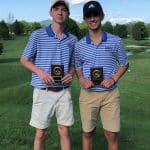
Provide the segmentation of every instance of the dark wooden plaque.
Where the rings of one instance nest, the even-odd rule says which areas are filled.
[[[64,75],[64,65],[58,65],[60,64],[57,65],[56,63],[55,65],[51,65],[51,74],[54,79],[56,83],[61,83],[61,80]]]
[[[95,67],[91,68],[90,72],[91,76],[91,80],[95,85],[99,85],[103,79],[103,68],[101,67]]]

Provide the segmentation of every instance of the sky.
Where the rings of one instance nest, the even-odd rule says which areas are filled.
[[[133,21],[143,21],[146,23],[150,23],[150,0],[98,0],[101,4],[103,8],[105,15],[105,17],[104,22],[109,21],[113,23],[114,24],[118,23],[121,24]],[[20,21],[23,20],[31,22],[33,22],[37,21],[37,22],[49,19],[50,18],[49,14],[50,2],[52,0],[0,0],[0,20],[5,20],[6,22],[11,19],[7,19],[12,17],[12,20],[16,20],[16,19]],[[79,22],[83,22],[82,12],[82,8],[84,4],[84,3],[89,0],[68,0],[70,4],[70,17],[75,20]],[[9,13],[11,17],[7,17],[9,16]]]

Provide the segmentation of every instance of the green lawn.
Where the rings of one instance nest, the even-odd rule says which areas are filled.
[[[34,137],[34,129],[28,125],[30,117],[32,101],[32,88],[29,83],[31,74],[22,67],[19,62],[19,58],[22,52],[27,41],[27,37],[18,37],[13,41],[2,41],[4,45],[4,53],[0,57],[0,150],[32,150],[33,146],[32,145]],[[120,144],[121,150],[149,150],[150,148],[150,101],[150,66],[149,68],[150,60],[150,52],[143,52],[129,57],[130,65],[130,69],[121,80],[120,84],[121,96],[121,131],[119,135]],[[72,91],[73,100],[74,104],[75,124],[71,128],[71,133],[73,144],[73,150],[81,150],[81,124],[78,105],[79,85],[76,77],[73,82]],[[53,118],[52,126],[51,126],[46,142],[46,150],[50,149],[53,150],[60,150],[59,139],[57,135],[56,124],[55,118]],[[100,122],[99,122],[96,133],[95,138],[95,150],[101,149],[102,150],[106,150],[106,142],[103,134],[102,129]],[[129,44],[133,44],[130,40]]]

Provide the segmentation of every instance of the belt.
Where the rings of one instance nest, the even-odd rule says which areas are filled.
[[[70,86],[65,86],[67,87],[53,87],[41,88],[41,90],[51,91],[56,92],[58,92],[69,87]]]

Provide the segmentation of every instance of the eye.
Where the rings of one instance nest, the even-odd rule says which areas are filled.
[[[60,9],[57,7],[52,8],[56,11],[58,11]]]
[[[67,12],[67,9],[66,8],[62,8],[62,11]]]

